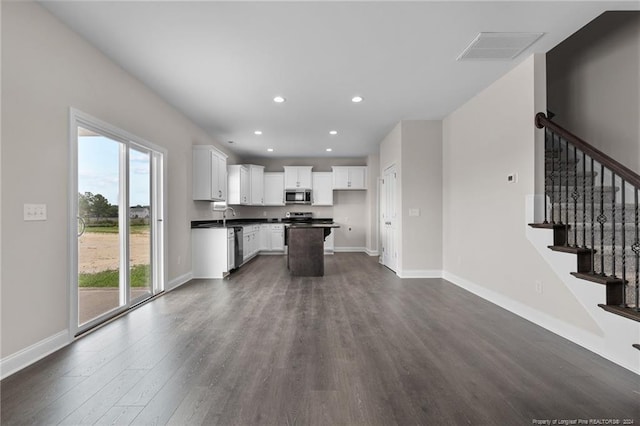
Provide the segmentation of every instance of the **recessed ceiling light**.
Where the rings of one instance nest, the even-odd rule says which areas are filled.
[[[352,102],[355,103],[359,103],[363,101],[363,97],[359,96],[355,96],[352,98]]]
[[[328,152],[332,152],[332,148],[326,148],[327,153]]]
[[[337,135],[338,132],[336,130],[332,130],[328,132],[330,133],[328,134],[333,135]]]
[[[282,103],[286,101],[286,99],[284,97],[280,96],[275,96],[273,99],[274,102],[278,103]]]
[[[262,131],[261,130],[257,130],[253,132],[255,133],[253,134],[258,135],[262,135]]]
[[[272,152],[275,150],[272,148],[268,148],[267,150],[268,152]]]

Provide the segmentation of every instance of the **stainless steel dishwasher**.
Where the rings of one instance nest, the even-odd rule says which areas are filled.
[[[234,267],[237,268],[243,263],[243,226],[234,226],[234,239],[235,247],[234,249],[235,263]]]

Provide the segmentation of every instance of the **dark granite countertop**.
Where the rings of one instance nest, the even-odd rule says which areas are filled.
[[[225,227],[244,226],[262,224],[279,224],[277,223],[288,224],[299,226],[304,225],[308,226],[315,225],[322,225],[333,224],[333,218],[313,218],[311,224],[301,224],[286,218],[243,218],[241,219],[227,219]],[[212,228],[223,227],[223,219],[217,220],[201,220],[191,221],[191,229],[206,228]]]

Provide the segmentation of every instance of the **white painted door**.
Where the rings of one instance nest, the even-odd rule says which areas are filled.
[[[381,186],[380,209],[381,226],[380,224],[381,234],[382,251],[381,258],[381,263],[393,271],[397,271],[397,216],[396,193],[396,186],[397,176],[395,166],[392,166],[384,170]]]

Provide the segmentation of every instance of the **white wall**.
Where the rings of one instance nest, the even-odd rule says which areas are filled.
[[[379,181],[380,175],[379,170],[380,168],[379,153],[373,153],[367,157],[368,173],[368,190],[366,196],[368,230],[366,233],[366,246],[367,252],[371,255],[377,255],[380,253],[379,242]]]
[[[402,239],[402,274],[411,275],[438,275],[442,269],[442,121],[411,120],[401,122],[402,136],[401,148],[403,177],[402,184],[402,209],[401,213],[403,226]],[[420,216],[410,216],[410,210],[417,210]]]
[[[526,238],[526,197],[534,193],[534,145],[540,131],[533,126],[533,119],[543,100],[535,99],[536,62],[545,58],[533,55],[447,117],[443,123],[443,261],[446,278],[455,283],[475,288],[480,293],[494,295],[512,305],[522,306],[580,329],[595,333],[602,332],[564,283],[541,257]],[[507,183],[507,174],[518,172],[518,182],[514,184]],[[536,282],[541,282],[543,293],[536,292]]]
[[[396,204],[401,207],[397,219],[398,253],[398,263],[396,273],[400,276],[413,277],[440,276],[442,267],[442,121],[408,120],[399,123],[385,138],[380,145],[380,175],[391,165],[395,163],[397,176],[396,185]],[[417,211],[417,216],[410,215],[410,210]]]
[[[170,281],[183,277],[191,270],[190,220],[193,213],[191,194],[191,145],[215,143],[200,129],[143,85],[58,21],[38,4],[27,2],[2,2],[2,245],[1,308],[2,358],[65,331],[68,327],[69,305],[68,284],[71,274],[67,252],[70,237],[67,231],[68,210],[69,138],[69,108],[74,107],[167,149],[168,185],[168,258],[166,264]],[[24,203],[46,203],[48,220],[44,222],[23,222],[22,213]]]
[[[557,115],[554,120],[596,147],[640,174],[640,12],[607,12],[563,42],[547,54],[548,108]]]

